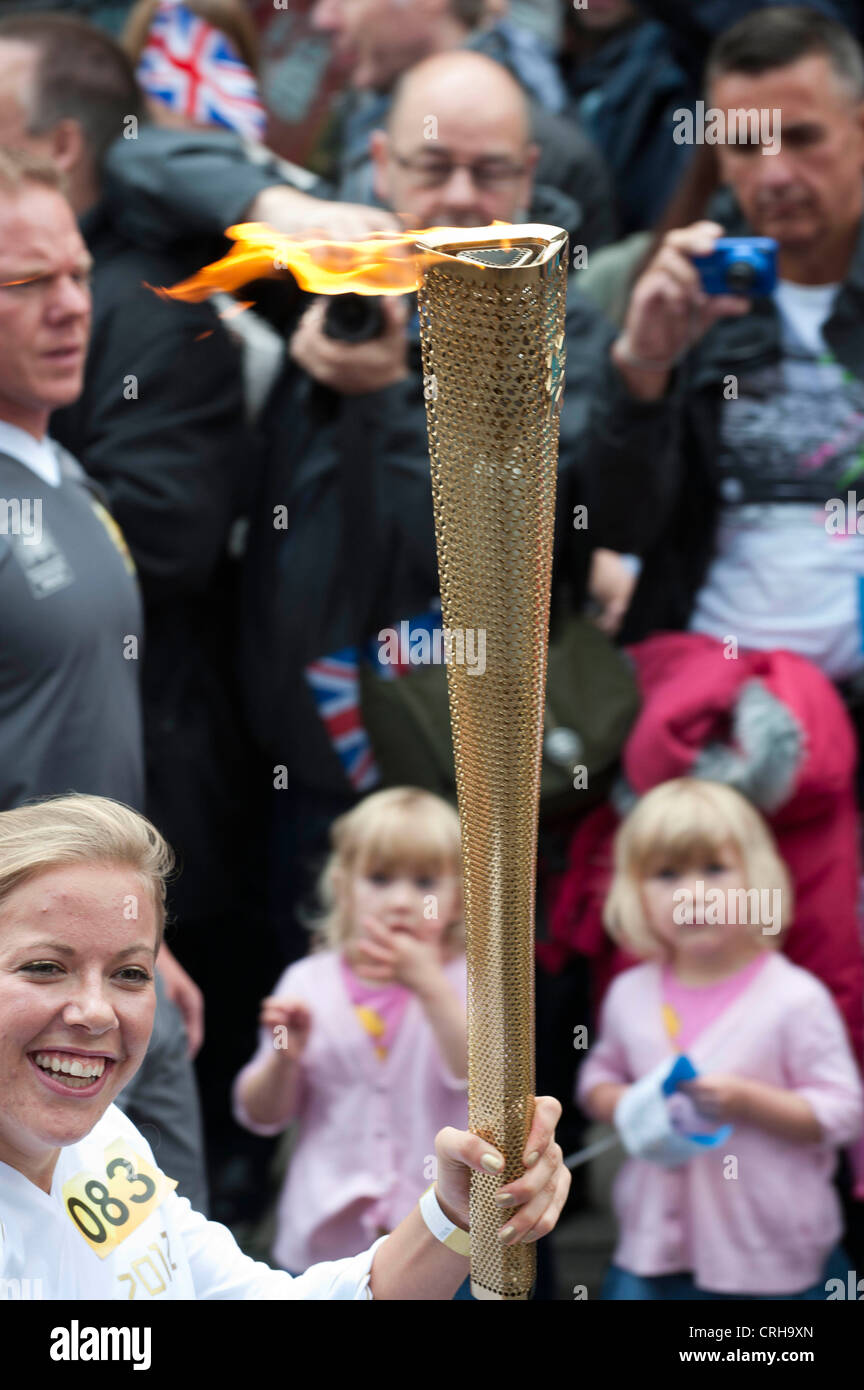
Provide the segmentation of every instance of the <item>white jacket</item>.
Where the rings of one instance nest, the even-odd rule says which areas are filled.
[[[312,1267],[296,1280],[242,1254],[229,1230],[193,1211],[187,1199],[176,1196],[173,1182],[160,1172],[147,1142],[132,1122],[113,1104],[85,1139],[61,1150],[49,1195],[19,1172],[0,1161],[0,1297],[76,1300],[124,1300],[128,1299],[339,1300],[371,1299],[369,1276],[374,1252],[380,1241],[358,1256]]]

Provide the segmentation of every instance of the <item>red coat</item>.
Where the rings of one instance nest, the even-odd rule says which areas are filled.
[[[784,937],[784,951],[790,960],[814,973],[830,990],[846,1022],[857,1059],[864,1060],[864,958],[858,912],[860,873],[857,810],[854,785],[857,749],[853,728],[834,686],[811,662],[793,653],[745,651],[728,660],[724,644],[702,634],[674,633],[657,635],[629,649],[640,683],[643,707],[623,751],[623,771],[631,787],[639,795],[672,778],[689,775],[725,780],[723,763],[735,762],[733,782],[761,806],[791,873],[795,892],[795,918]],[[597,991],[603,993],[612,976],[636,962],[615,947],[602,926],[602,907],[610,883],[612,842],[619,820],[611,806],[603,804],[581,823],[572,840],[569,865],[551,917],[551,941],[538,948],[547,968],[556,969],[572,950],[594,959]]]

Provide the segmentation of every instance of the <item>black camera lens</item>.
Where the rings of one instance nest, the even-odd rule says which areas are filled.
[[[745,293],[750,290],[755,282],[757,275],[756,267],[746,261],[735,261],[728,265],[726,277],[727,286],[730,293]]]
[[[384,330],[385,322],[380,296],[362,296],[352,292],[333,296],[328,304],[324,320],[324,330],[328,337],[347,343],[359,344],[381,336]]]

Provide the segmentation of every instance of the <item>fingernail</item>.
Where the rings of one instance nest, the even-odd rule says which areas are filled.
[[[536,1163],[539,1158],[539,1152],[535,1150],[530,1152],[524,1160],[525,1167],[531,1167]]]
[[[508,1225],[501,1229],[498,1234],[498,1241],[503,1242],[514,1235],[516,1229],[513,1225]]]
[[[497,1204],[507,1207],[517,1205],[517,1199],[512,1194],[506,1193],[496,1193],[494,1199]]]
[[[494,1173],[500,1172],[504,1167],[504,1160],[496,1155],[490,1154],[484,1154],[480,1160],[480,1164],[487,1172]]]

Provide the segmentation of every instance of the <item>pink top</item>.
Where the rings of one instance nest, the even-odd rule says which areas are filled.
[[[826,1258],[842,1233],[841,1209],[832,1181],[837,1149],[860,1135],[864,1113],[861,1083],[840,1016],[827,989],[811,974],[772,952],[763,966],[720,1015],[688,1046],[688,1054],[701,1073],[730,1073],[793,1090],[809,1101],[824,1131],[820,1143],[795,1144],[740,1122],[726,1143],[697,1156],[679,1169],[665,1169],[647,1160],[627,1159],[615,1181],[614,1200],[620,1228],[614,1263],[644,1277],[690,1270],[697,1287],[718,1293],[797,1293],[820,1281]],[[663,1022],[662,966],[649,961],[616,977],[604,1001],[599,1039],[581,1070],[578,1091],[581,1101],[601,1082],[630,1083],[675,1055]]]
[[[363,980],[354,973],[343,957],[340,961],[341,971],[346,990],[362,1027],[368,1034],[377,1056],[383,1060],[391,1049],[406,1008],[412,996],[410,990],[400,985],[388,985]]]
[[[297,1138],[279,1203],[273,1255],[280,1266],[296,1273],[315,1263],[345,1257],[367,1248],[382,1231],[391,1230],[407,1215],[434,1178],[434,1136],[444,1126],[467,1129],[467,1080],[450,1075],[418,999],[412,995],[388,1056],[380,1061],[352,1007],[340,966],[340,955],[321,951],[293,964],[280,977],[273,994],[304,999],[312,1010],[313,1024],[302,1061],[296,1113],[269,1127],[251,1122],[239,1101],[239,1087],[245,1072],[273,1048],[272,1031],[262,1030],[258,1051],[234,1082],[234,1118],[256,1134],[278,1134],[295,1118],[298,1124]],[[466,997],[466,963],[463,955],[445,965],[446,974],[460,999]]]
[[[662,972],[664,1019],[670,1039],[677,1051],[686,1052],[691,1043],[700,1032],[714,1022],[759,972],[768,959],[767,953],[761,953],[755,960],[726,978],[710,984],[696,986],[686,985],[677,979],[670,967],[664,966]]]

